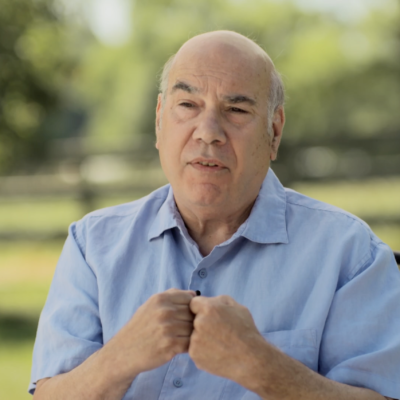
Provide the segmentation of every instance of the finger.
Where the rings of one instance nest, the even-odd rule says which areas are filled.
[[[177,320],[191,322],[194,320],[194,316],[190,309],[188,305],[175,305],[174,308],[173,314],[173,318]]]
[[[207,307],[230,306],[234,306],[239,305],[233,298],[227,295],[223,295],[215,297],[197,296],[191,299],[190,306],[190,310],[195,314],[197,314],[205,308]]]
[[[175,343],[174,350],[176,354],[183,353],[187,353],[189,349],[190,342],[190,338],[188,337],[178,337],[175,339]]]
[[[194,297],[193,297],[189,304],[190,310],[192,313],[197,314],[205,307],[209,305],[212,298],[210,298],[203,296],[196,296]]]
[[[157,327],[157,334],[153,337],[164,338],[170,338],[185,337],[189,338],[191,336],[193,329],[193,324],[188,322],[182,321],[171,321],[167,323],[162,324]]]
[[[191,335],[193,331],[193,323],[183,321],[179,321],[174,327],[174,336],[179,337],[185,337],[190,338]]]
[[[214,298],[213,298],[217,303],[225,305],[232,306],[239,305],[233,298],[227,295],[221,295]]]
[[[166,299],[174,304],[181,304],[188,305],[192,299],[197,294],[193,291],[187,291],[175,289],[169,289],[163,293],[166,297]]]

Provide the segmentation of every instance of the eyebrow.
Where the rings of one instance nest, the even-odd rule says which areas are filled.
[[[247,103],[253,106],[257,104],[256,100],[245,95],[241,95],[237,94],[239,95],[232,95],[224,96],[224,100],[232,104],[243,103]]]
[[[245,95],[237,94],[233,94],[235,95],[227,95],[223,97],[224,101],[225,101],[231,104],[246,103],[247,103],[253,106],[257,104],[256,100],[252,98]],[[182,81],[177,81],[174,85],[171,90],[171,94],[178,90],[181,90],[191,94],[200,92],[200,89],[197,88]]]
[[[181,90],[192,94],[193,93],[198,93],[200,90],[197,88],[186,83],[182,81],[179,81],[175,83],[171,90],[171,94],[178,90]]]

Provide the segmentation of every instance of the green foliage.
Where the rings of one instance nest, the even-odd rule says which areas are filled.
[[[88,133],[90,138],[107,144],[111,141],[123,143],[125,139],[141,133],[154,135],[154,113],[158,88],[157,78],[165,61],[190,37],[209,30],[222,29],[234,30],[252,38],[268,51],[282,75],[287,89],[287,123],[284,136],[298,140],[313,137],[370,136],[396,132],[400,129],[400,82],[399,31],[400,13],[394,2],[385,2],[393,5],[393,9],[385,8],[377,9],[356,22],[341,22],[331,15],[315,13],[306,13],[296,8],[292,1],[238,0],[225,0],[194,2],[179,0],[161,0],[151,1],[137,0],[134,4],[132,15],[133,32],[129,43],[117,49],[97,45],[93,58],[87,58],[80,86],[82,95],[93,105]]]
[[[331,14],[301,11],[291,0],[204,0],[200,2],[189,2],[182,0],[132,0],[132,34],[127,43],[118,47],[109,47],[94,40],[83,26],[77,25],[72,18],[54,11],[53,0],[0,0],[0,171],[10,170],[23,160],[40,159],[45,155],[48,141],[55,137],[78,136],[82,131],[82,122],[87,122],[84,128],[88,144],[105,149],[133,144],[141,134],[154,135],[154,118],[158,85],[157,78],[165,61],[189,38],[202,32],[219,29],[235,30],[255,40],[271,55],[286,84],[287,96],[285,137],[300,141],[305,138],[354,136],[362,137],[394,133],[400,131],[400,9],[395,0],[384,0],[383,5],[358,20],[343,22]]]
[[[53,0],[0,0],[0,174],[9,171],[16,167],[17,163],[29,166],[30,162],[39,160],[46,155],[46,147],[48,140],[64,133],[66,126],[62,126],[65,115],[71,112],[63,91],[76,63],[76,52],[71,50],[71,39],[65,21],[55,12]]]

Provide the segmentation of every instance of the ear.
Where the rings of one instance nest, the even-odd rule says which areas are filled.
[[[163,96],[160,92],[158,95],[156,111],[156,122],[155,120],[156,141],[155,146],[158,150],[159,148],[159,138],[161,130],[161,120],[162,114],[161,116],[162,110],[162,96]]]
[[[285,122],[285,115],[283,106],[280,106],[275,112],[273,118],[272,131],[273,129],[273,136],[271,139],[271,149],[270,158],[272,161],[276,160],[280,143],[282,137],[283,129]]]

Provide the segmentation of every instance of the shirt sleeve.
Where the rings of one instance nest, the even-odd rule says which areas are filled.
[[[80,364],[92,354],[102,347],[103,343],[101,322],[99,314],[97,281],[95,274],[85,260],[82,244],[79,245],[77,228],[85,222],[70,225],[69,233],[56,269],[47,300],[40,318],[33,355],[33,364],[29,392],[33,394],[38,380],[70,371]]]
[[[376,238],[372,236],[370,250],[370,255],[352,274],[344,285],[337,290],[331,306],[322,337],[320,352],[320,373],[330,379],[350,385],[372,389],[384,396],[396,399],[400,397],[400,274],[392,253],[391,249]]]

